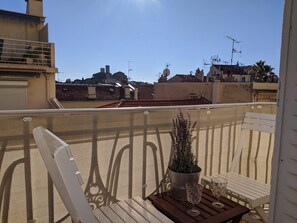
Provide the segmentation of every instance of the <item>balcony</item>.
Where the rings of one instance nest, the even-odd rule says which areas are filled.
[[[26,69],[40,70],[44,69],[55,68],[54,51],[54,44],[52,43],[31,41],[18,40],[10,39],[1,39],[0,44],[0,68],[3,69],[8,68],[6,69],[28,70]]]
[[[45,126],[71,145],[71,149],[85,182],[85,192],[92,207],[99,207],[115,201],[138,195],[144,198],[153,192],[165,190],[168,185],[166,174],[171,145],[171,140],[168,133],[171,129],[172,120],[176,115],[176,109],[182,107],[149,107],[151,108],[96,109],[31,110],[21,111],[0,111],[0,144],[0,222],[23,222],[35,219],[38,222],[52,222],[64,219],[60,222],[70,222],[69,217],[65,220],[67,212],[58,194],[52,184],[32,136],[32,129],[40,125]],[[250,111],[268,113],[276,113],[276,103],[254,103],[252,104],[210,105],[183,107],[190,114],[192,121],[198,120],[194,133],[193,149],[199,160],[199,164],[202,168],[202,175],[220,173],[229,169],[240,133],[240,129],[245,112]],[[270,182],[271,174],[271,160],[274,140],[270,135],[251,133],[240,162],[240,168],[241,173],[264,182]]]

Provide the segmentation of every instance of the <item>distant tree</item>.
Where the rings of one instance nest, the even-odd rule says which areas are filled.
[[[268,78],[274,76],[273,70],[275,69],[270,66],[271,65],[267,65],[266,66],[265,61],[260,60],[257,62],[251,67],[250,72],[255,74],[255,81],[258,82],[267,82]]]
[[[66,79],[65,83],[71,83],[71,79],[69,78],[67,79]]]

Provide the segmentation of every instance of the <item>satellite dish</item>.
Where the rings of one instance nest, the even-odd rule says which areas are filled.
[[[170,71],[169,68],[165,68],[163,71],[163,75],[164,77],[168,77],[170,75]]]

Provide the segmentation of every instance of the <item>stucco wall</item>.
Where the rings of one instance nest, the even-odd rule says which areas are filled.
[[[159,100],[164,100],[185,99],[190,99],[191,95],[202,96],[208,100],[212,100],[212,83],[208,82],[209,83],[193,82],[195,83],[189,82],[185,82],[181,83],[156,83],[154,86],[154,99]]]
[[[28,77],[28,78],[24,77],[12,78],[0,78],[0,81],[9,81],[13,82],[24,81],[28,83],[27,88],[27,96],[24,97],[27,98],[26,106],[24,107],[20,107],[17,109],[42,109],[51,108],[51,106],[47,98],[51,98],[55,97],[55,85],[51,83],[55,83],[54,76],[55,75],[49,75],[46,79],[46,76],[42,74],[39,78]],[[10,100],[14,100],[14,95],[12,94],[7,96]],[[14,109],[8,107],[4,109]]]
[[[47,77],[44,75],[40,75],[40,78],[32,78],[28,79],[28,108],[31,109],[38,109],[51,108],[51,106],[47,98],[51,98],[55,97],[55,75],[50,75]]]
[[[0,33],[0,37],[2,38],[17,39],[25,40],[38,41],[39,39],[39,24],[32,22],[21,21],[17,20],[2,18],[0,16],[0,28],[1,26]]]
[[[182,99],[189,99],[193,94],[197,96],[202,96],[211,101],[215,103],[232,103],[251,102],[252,100],[250,85],[249,83],[238,83],[218,82],[217,81],[215,85],[214,82],[195,83],[187,82],[181,83],[156,83],[154,87],[154,99],[159,100]],[[214,90],[214,85],[216,86]]]
[[[252,100],[251,91],[251,87],[250,83],[231,83],[224,82],[220,83],[220,103],[238,103],[251,102]]]

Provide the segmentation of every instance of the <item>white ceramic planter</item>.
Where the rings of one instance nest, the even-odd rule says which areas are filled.
[[[186,193],[186,189],[185,187],[186,183],[197,182],[199,182],[200,172],[194,173],[181,173],[175,172],[171,170],[168,167],[169,180],[170,178],[171,184],[171,191],[170,193],[172,197],[178,200],[185,201],[187,200]]]

